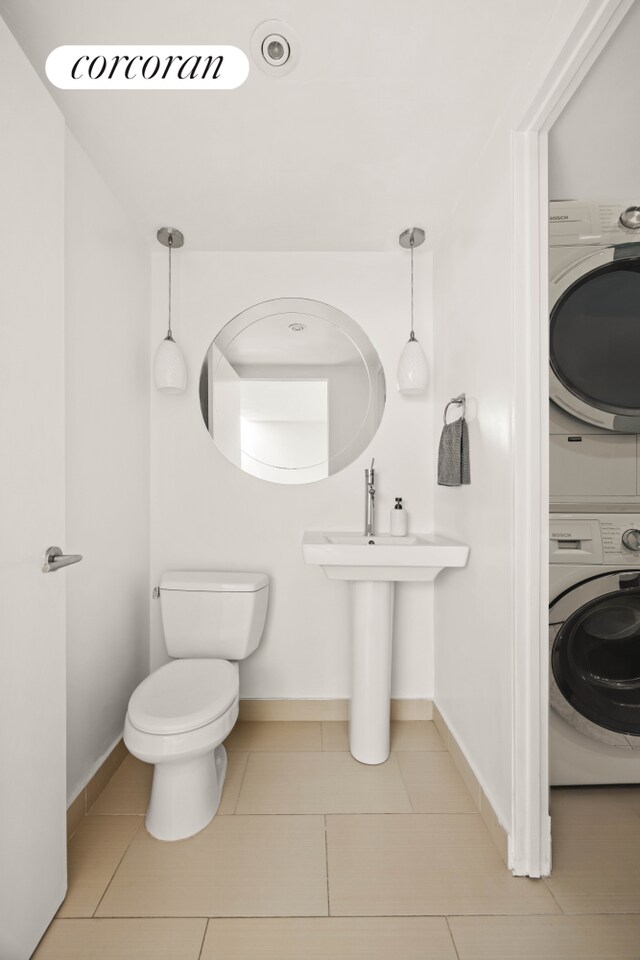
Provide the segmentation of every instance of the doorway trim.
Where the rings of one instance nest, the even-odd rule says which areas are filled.
[[[549,694],[548,612],[548,516],[549,510],[548,437],[548,131],[562,111],[635,0],[588,0],[541,86],[512,131],[513,189],[514,403],[513,425],[514,491],[513,545],[514,571],[514,664],[512,824],[509,861],[515,875],[546,876],[551,871],[551,822],[549,814],[548,735]]]

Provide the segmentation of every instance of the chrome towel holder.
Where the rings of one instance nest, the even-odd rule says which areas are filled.
[[[449,407],[453,405],[462,406],[461,415],[462,420],[466,417],[466,394],[463,393],[458,396],[451,399],[446,405],[444,410],[443,419],[445,426],[447,423],[447,415]]]

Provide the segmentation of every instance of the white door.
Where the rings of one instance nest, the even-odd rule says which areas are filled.
[[[63,276],[64,128],[62,118],[6,26],[0,18],[0,212],[0,488],[0,957],[4,960],[27,960],[65,895],[66,881],[65,580],[76,572],[74,567],[44,575],[41,570],[43,549],[50,544],[65,547],[64,308]]]

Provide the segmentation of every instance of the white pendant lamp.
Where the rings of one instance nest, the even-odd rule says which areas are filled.
[[[411,251],[411,328],[409,341],[405,345],[400,356],[397,369],[397,387],[399,392],[405,395],[415,395],[423,393],[426,389],[428,381],[428,366],[424,351],[415,337],[414,330],[414,307],[413,284],[414,272],[413,255],[414,247],[419,246],[424,242],[425,236],[424,230],[416,227],[403,231],[399,238],[400,246]]]
[[[172,272],[172,249],[182,247],[184,243],[184,236],[180,231],[174,228],[163,227],[157,231],[157,239],[164,246],[168,247],[169,255],[168,280],[168,333],[157,349],[154,361],[154,379],[156,388],[160,391],[167,394],[179,394],[185,390],[187,378],[185,362],[181,350],[173,338],[171,326],[171,318],[172,292],[171,288]]]

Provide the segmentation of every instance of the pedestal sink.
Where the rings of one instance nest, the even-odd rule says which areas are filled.
[[[444,567],[464,567],[470,550],[468,546],[437,536],[410,535],[405,537],[385,536],[365,536],[355,533],[305,532],[303,539],[303,556],[306,563],[321,566],[328,578],[351,581],[352,685],[349,713],[349,748],[355,759],[368,764],[382,763],[388,758],[390,746],[390,690],[394,583],[400,581],[433,581]]]

